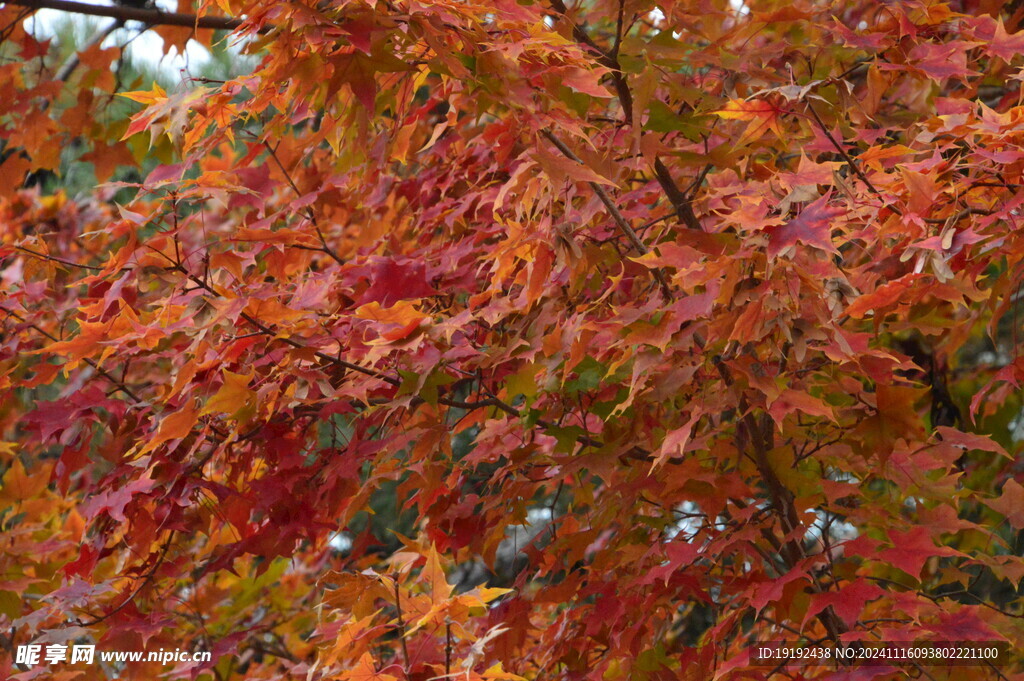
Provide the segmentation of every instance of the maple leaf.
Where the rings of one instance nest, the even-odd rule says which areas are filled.
[[[380,31],[370,13],[362,16],[356,15],[350,15],[340,26],[341,30],[345,32],[351,44],[360,50],[365,54],[370,55],[372,52],[372,38],[375,30]]]
[[[386,673],[382,670],[378,671],[375,664],[373,657],[368,651],[362,655],[354,668],[341,674],[338,678],[350,681],[398,681],[398,677]],[[392,665],[396,672],[400,670],[396,665]]]
[[[845,212],[840,206],[829,206],[829,196],[825,195],[802,209],[799,215],[781,226],[769,226],[765,228],[769,235],[769,243],[768,252],[770,256],[777,257],[799,243],[815,247],[830,253],[838,252],[832,240],[831,233],[833,220]]]
[[[938,624],[931,624],[928,628],[944,640],[969,641],[998,641],[1000,637],[990,624],[980,617],[976,611],[960,607],[957,612],[938,612]]]
[[[1004,484],[1000,496],[994,499],[984,500],[986,505],[1005,516],[1006,520],[1013,528],[1018,530],[1024,527],[1024,487],[1013,479],[1009,479]]]
[[[122,97],[147,105],[151,105],[163,101],[167,98],[167,93],[158,83],[154,82],[152,90],[144,91],[133,91],[117,93]]]
[[[932,176],[903,168],[902,175],[909,194],[908,207],[915,213],[919,215],[926,215],[932,207],[939,192],[938,184]]]
[[[661,465],[670,457],[676,455],[681,455],[685,452],[686,444],[690,439],[694,427],[702,415],[699,410],[695,410],[685,425],[666,434],[658,453],[651,465],[652,471]]]
[[[35,498],[45,489],[50,481],[50,471],[53,467],[53,463],[45,466],[29,475],[20,459],[16,458],[0,480],[0,502],[6,502],[12,504]]]
[[[145,444],[141,451],[142,454],[152,451],[169,441],[182,439],[187,436],[198,421],[199,411],[192,406],[188,405],[163,417],[160,421],[155,433]]]
[[[328,679],[459,678],[500,681],[540,675],[626,679],[753,677],[748,642],[778,637],[989,638],[1021,644],[1010,588],[981,589],[973,602],[923,597],[983,579],[1021,581],[1024,562],[1006,552],[1024,523],[1014,416],[1021,412],[1024,359],[1008,359],[1024,267],[1017,57],[1024,42],[989,11],[995,3],[890,3],[879,13],[850,2],[717,12],[694,0],[658,4],[574,2],[279,3],[215,0],[187,28],[159,26],[171,15],[139,8],[171,42],[212,39],[207,24],[233,26],[255,62],[242,73],[119,97],[139,113],[111,116],[120,48],[91,45],[65,61],[10,10],[4,46],[24,59],[0,60],[0,428],[0,524],[0,618],[18,624],[18,643],[93,638],[126,650],[170,642],[214,654],[188,671],[202,676],[237,658],[253,681],[297,671]],[[934,406],[970,402],[973,433],[945,426]],[[77,140],[86,175],[55,173],[67,140]],[[184,616],[173,597],[186,585],[204,620]],[[920,589],[888,588],[879,579],[899,570]],[[807,554],[816,532],[833,539],[828,556]],[[160,676],[158,665],[139,663],[138,678]],[[851,667],[850,678],[896,672]],[[100,619],[76,630],[68,619]]]
[[[119,166],[134,166],[135,160],[127,145],[123,143],[116,143],[102,150],[94,150],[82,155],[81,160],[93,163],[98,181],[104,181],[111,177]]]
[[[967,67],[967,51],[978,44],[961,41],[953,41],[945,44],[922,43],[915,46],[908,55],[916,67],[937,82],[954,77],[964,79],[979,73]]]
[[[756,581],[750,589],[749,603],[757,612],[761,612],[769,603],[779,601],[788,587],[795,582],[800,583],[807,580],[807,574],[801,570],[795,569],[776,579]]]
[[[784,133],[780,125],[782,116],[787,112],[767,99],[738,100],[734,99],[729,101],[725,107],[715,112],[721,118],[749,121],[749,125],[735,142],[735,147],[741,147],[762,137],[769,129],[780,139],[784,139]]]
[[[891,529],[888,534],[894,547],[879,551],[879,557],[911,576],[920,579],[922,570],[925,564],[931,557],[940,556],[962,556],[961,552],[946,546],[936,546],[929,529],[924,527],[914,527],[902,532]]]
[[[54,342],[38,352],[43,352],[65,354],[72,358],[79,359],[91,354],[106,340],[111,329],[111,324],[107,322],[83,322],[80,326],[79,331],[75,336],[67,340]]]
[[[526,681],[525,677],[504,671],[502,663],[500,661],[490,667],[482,673],[482,678],[491,681]]]
[[[0,191],[5,195],[11,191],[10,188],[21,186],[25,176],[32,168],[32,162],[27,158],[23,156],[16,156],[12,155],[5,158],[0,164]]]
[[[1007,580],[1013,585],[1018,588],[1024,576],[1024,558],[1017,556],[997,556],[993,557],[986,557],[985,563],[997,578]]]
[[[998,57],[1009,64],[1017,54],[1024,54],[1024,31],[1020,31],[1010,34],[1006,31],[1005,26],[1001,18],[997,18],[990,36],[986,36],[982,44],[985,51],[990,54]]]
[[[389,307],[383,307],[376,301],[361,306],[355,310],[355,317],[374,321],[383,327],[378,338],[367,342],[371,345],[379,345],[403,340],[413,334],[430,317],[419,311],[414,303],[402,300]]]
[[[249,387],[253,374],[239,374],[228,371],[223,371],[223,384],[216,394],[208,400],[200,414],[219,412],[238,417],[237,416],[242,410],[252,406],[256,395]]]
[[[975,450],[992,452],[1008,459],[1012,458],[1008,452],[990,437],[981,434],[965,432],[946,426],[937,426],[934,431],[941,437],[942,441],[962,447],[967,450]]]
[[[899,303],[913,288],[918,281],[926,275],[920,274],[910,274],[892,281],[888,281],[880,285],[872,291],[856,298],[845,312],[853,318],[862,318],[874,312],[882,312]]]
[[[817,593],[812,596],[811,602],[804,619],[805,624],[813,617],[828,607],[832,608],[835,613],[850,629],[854,629],[857,621],[867,603],[883,596],[885,592],[877,585],[864,579],[857,580],[834,590]]]
[[[101,513],[105,513],[115,520],[122,523],[126,521],[125,508],[133,499],[136,494],[146,494],[156,486],[156,482],[147,471],[143,476],[131,481],[115,490],[102,493],[90,498],[83,503],[81,513],[87,520]]]
[[[642,581],[646,584],[650,584],[660,579],[667,585],[673,575],[684,569],[695,561],[700,555],[700,547],[691,542],[678,539],[665,544],[665,562],[649,571]]]
[[[440,562],[436,547],[432,544],[427,553],[426,558],[426,564],[423,570],[422,577],[428,582],[430,589],[430,595],[432,602],[436,605],[446,603],[452,594],[452,588],[448,583],[445,573]]]
[[[595,97],[608,98],[612,96],[608,89],[600,84],[601,77],[607,73],[607,69],[601,68],[591,70],[570,67],[559,71],[558,76],[559,81],[575,90]]]
[[[379,46],[372,54],[366,54],[356,45],[338,51],[330,60],[332,71],[328,87],[328,98],[332,97],[343,83],[348,85],[353,94],[367,112],[372,114],[375,108],[377,90],[376,73],[391,73],[409,70],[409,66],[392,54],[383,51],[383,46]]]
[[[603,176],[592,168],[582,163],[558,154],[552,154],[539,144],[534,156],[537,162],[544,170],[547,175],[557,181],[562,181],[567,178],[579,182],[590,182],[610,186],[616,186],[612,180]]]
[[[33,411],[26,416],[25,423],[38,429],[43,440],[50,440],[57,433],[62,433],[73,424],[74,420],[79,417],[81,409],[65,400],[51,402],[39,402]]]
[[[406,325],[410,323],[425,320],[427,316],[418,310],[414,303],[402,300],[390,306],[382,306],[379,302],[375,301],[361,306],[355,310],[354,315],[359,318],[370,320],[386,324]]]
[[[378,262],[373,267],[369,276],[371,284],[364,294],[364,299],[368,302],[376,302],[385,307],[391,306],[399,300],[416,299],[436,295],[437,291],[427,282],[426,267],[423,262],[409,259],[398,260],[391,257]]]
[[[796,411],[800,411],[811,416],[819,416],[835,420],[833,410],[820,400],[805,392],[797,390],[786,390],[770,403],[769,412],[777,424],[781,427],[785,416]]]
[[[923,426],[920,418],[914,409],[914,404],[924,391],[911,387],[879,384],[875,390],[877,411],[857,425],[856,429],[862,440],[865,450],[885,460],[890,454],[898,441],[922,435]]]

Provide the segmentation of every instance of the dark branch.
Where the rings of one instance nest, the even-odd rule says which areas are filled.
[[[149,25],[164,25],[206,29],[219,29],[232,30],[239,27],[243,22],[239,19],[227,17],[200,16],[175,12],[167,12],[156,8],[152,9],[120,6],[102,6],[68,0],[9,0],[7,4],[25,7],[31,9],[52,9],[85,15],[109,17],[124,21],[130,20],[139,21]]]
[[[635,250],[641,255],[648,253],[647,248],[632,228],[604,189],[598,184],[594,182],[587,182],[612,216],[619,229],[627,238]],[[540,132],[567,158],[582,165],[582,160],[549,130],[545,129]],[[656,268],[651,271],[667,298],[671,298],[671,287],[660,268]]]
[[[676,212],[677,216],[691,229],[703,231],[703,227],[693,211],[690,198],[685,195],[675,182],[668,168],[658,157],[653,164],[656,178]]]
[[[585,45],[597,53],[597,62],[611,71],[612,82],[621,106],[625,122],[632,123],[633,105],[632,98],[625,75],[617,59],[618,43],[613,47],[612,51],[607,51],[595,42],[591,36],[578,24],[569,17],[569,11],[563,0],[552,0],[551,5],[556,11],[565,17],[571,24],[573,37],[577,42]]]

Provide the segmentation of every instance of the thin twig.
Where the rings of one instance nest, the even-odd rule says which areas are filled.
[[[988,216],[994,214],[994,211],[977,208],[964,208],[948,218],[941,218],[925,219],[924,222],[928,224],[935,224],[939,225],[954,224],[958,222],[965,217],[972,215]]]
[[[656,158],[654,164],[655,178],[659,183],[680,219],[691,229],[698,231],[704,231],[691,206],[692,197],[678,187],[669,169],[660,158]],[[702,181],[703,175],[697,180]]]
[[[842,146],[835,138],[827,128],[822,120],[819,116],[810,102],[806,102],[806,106],[822,132],[830,142],[851,169],[865,184],[869,190],[884,201],[884,197],[878,189],[872,184],[870,180],[863,172]],[[891,206],[889,208],[898,214],[901,214],[897,207]]]
[[[121,610],[131,602],[149,582],[162,564],[172,542],[174,536],[175,530],[171,530],[171,533],[161,550],[154,565],[146,574],[142,576],[142,581],[136,589],[122,602],[112,610],[87,622],[77,621],[75,626],[88,627],[97,624],[111,617]]]
[[[305,210],[306,217],[314,227],[321,244],[320,250],[332,258],[339,264],[344,265],[345,261],[332,249],[327,244],[326,239],[318,223],[315,215],[310,207],[306,205]],[[297,197],[302,198],[302,194],[290,174],[277,155],[275,149],[265,140],[263,144],[279,168]]]
[[[117,387],[117,389],[123,392],[136,402],[142,402],[141,398],[109,372],[99,366],[99,364],[90,358],[82,358],[87,364]],[[46,331],[37,325],[28,321],[17,313],[7,309],[7,314],[17,319],[41,335],[47,338],[53,342],[60,342],[60,339]]]
[[[102,27],[93,34],[85,43],[78,45],[74,51],[61,66],[55,74],[54,80],[61,82],[66,82],[80,63],[80,53],[85,51],[89,48],[102,42],[108,36],[116,30],[124,26],[126,21],[119,19],[106,27]]]
[[[397,620],[405,665],[406,676],[408,677],[410,659],[407,646],[406,631],[400,599],[399,575],[396,571],[392,576],[394,583],[395,601],[397,613]]]
[[[616,33],[612,48],[609,54],[610,58],[617,60],[617,59],[623,36],[624,15],[625,5],[625,0],[619,0],[618,7],[616,25]]]
[[[20,251],[38,258],[71,267],[79,268],[94,271],[104,271],[105,268],[98,266],[88,265],[67,260],[43,253],[32,250],[22,246],[15,246],[15,250]],[[121,271],[126,271],[129,269],[123,267]]]

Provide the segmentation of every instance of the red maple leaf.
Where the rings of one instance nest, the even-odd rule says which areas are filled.
[[[928,559],[934,556],[951,556],[962,555],[959,551],[943,546],[936,546],[930,530],[926,527],[918,526],[904,532],[889,530],[889,537],[893,544],[893,548],[880,551],[879,556],[901,570],[916,578],[920,578],[922,570]]]
[[[832,253],[838,253],[831,239],[831,226],[832,220],[843,213],[843,208],[829,206],[827,195],[806,206],[797,217],[781,226],[770,226],[766,228],[770,239],[768,250],[770,256],[775,257],[798,242]]]
[[[438,293],[427,281],[426,268],[423,262],[409,259],[400,259],[389,258],[378,261],[370,271],[371,284],[364,295],[364,301],[369,302],[377,302],[386,307],[400,300],[426,297]]]
[[[817,594],[813,596],[805,617],[805,623],[826,608],[831,606],[836,615],[842,619],[849,628],[853,629],[866,603],[883,595],[884,591],[878,586],[862,579],[858,580],[835,591],[829,591]]]

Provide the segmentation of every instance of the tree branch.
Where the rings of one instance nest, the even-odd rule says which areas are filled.
[[[640,239],[621,213],[602,186],[594,182],[588,182],[592,189],[611,214],[616,224],[630,242],[634,249],[641,255],[648,253],[648,249]],[[545,129],[540,132],[565,156],[574,162],[582,164],[582,160],[568,147],[552,133]],[[660,268],[653,268],[652,273],[668,299],[671,294],[671,289],[663,273]]]
[[[8,0],[7,4],[34,9],[53,9],[67,12],[93,16],[109,17],[124,21],[129,20],[139,21],[151,25],[179,26],[193,28],[234,30],[243,24],[242,20],[229,17],[200,16],[175,12],[168,12],[158,9],[139,8],[120,6],[102,6],[68,0]],[[270,27],[264,27],[263,31],[270,30]]]
[[[86,627],[93,626],[107,619],[121,611],[126,606],[147,586],[163,563],[173,540],[176,531],[172,529],[170,535],[160,551],[152,568],[142,576],[141,581],[137,587],[116,607],[102,615],[96,616],[89,621],[76,620],[75,625],[81,627]]]
[[[686,224],[688,228],[703,231],[702,227],[692,208],[690,198],[679,189],[668,168],[658,157],[653,164],[656,178],[676,212],[677,216]]]
[[[312,250],[318,250],[328,255],[340,265],[344,265],[345,261],[333,249],[328,246],[325,236],[318,223],[315,214],[310,206],[305,206],[304,212],[306,217],[314,227],[319,239],[321,243],[321,248]],[[302,194],[289,172],[285,167],[276,153],[276,149],[264,140],[263,144],[293,190],[298,198],[302,198]]]
[[[94,360],[87,357],[82,357],[83,361],[91,367],[99,374],[108,380],[119,390],[129,397],[135,402],[141,402],[141,398],[134,392],[123,382],[104,369]],[[23,323],[28,327],[53,342],[58,342],[61,340],[37,325],[29,321],[17,313],[11,310],[5,310],[8,315]]]
[[[116,30],[124,26],[124,20],[116,20],[113,23],[96,31],[86,42],[76,47],[76,49],[61,66],[55,74],[54,79],[60,82],[66,82],[80,63],[80,53],[102,42],[112,33]]]
[[[879,190],[874,186],[870,180],[853,159],[831,133],[809,101],[806,101],[806,107],[821,131],[830,142],[850,168],[872,193],[879,197],[885,203],[885,198]],[[894,212],[901,214],[897,207],[890,205],[889,208]]]
[[[578,42],[587,46],[598,54],[598,63],[611,71],[612,82],[622,109],[624,118],[627,123],[632,122],[633,106],[631,93],[617,57],[618,45],[618,39],[611,53],[597,44],[583,28],[568,17],[569,11],[563,0],[551,0],[551,6],[571,24],[573,37]]]
[[[613,47],[608,51],[599,46],[585,30],[568,17],[568,9],[562,0],[552,0],[550,5],[571,23],[574,39],[598,53],[597,63],[611,70],[612,81],[627,124],[633,124],[633,102],[631,92],[625,75],[618,60],[618,53],[622,37],[624,14],[624,1],[619,5],[615,37]],[[703,227],[692,208],[690,198],[679,188],[667,167],[660,159],[655,159],[655,177],[673,206],[678,217],[688,228],[703,231]]]

